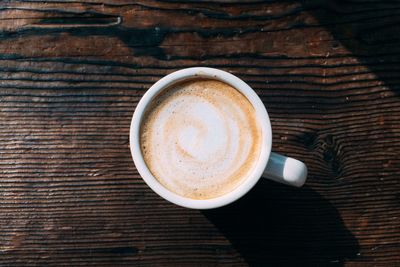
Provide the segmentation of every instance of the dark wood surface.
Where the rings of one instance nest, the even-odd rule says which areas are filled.
[[[395,1],[246,1],[146,1],[112,0],[46,1],[0,1],[0,266],[322,266],[400,266],[400,3]],[[140,97],[156,81],[170,72],[190,66],[209,66],[229,71],[246,81],[256,90],[268,109],[273,127],[273,150],[301,159],[309,166],[309,178],[304,188],[296,189],[263,180],[245,197],[228,207],[204,212],[181,208],[164,201],[147,187],[138,174],[131,159],[128,138],[131,116]]]

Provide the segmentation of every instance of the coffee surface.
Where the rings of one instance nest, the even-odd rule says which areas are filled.
[[[173,85],[154,98],[148,108],[142,122],[140,133],[142,153],[147,166],[151,172],[163,186],[179,195],[194,199],[210,199],[229,193],[245,180],[256,164],[259,158],[261,143],[261,129],[257,121],[254,108],[245,96],[229,85],[215,80],[204,80],[196,79]]]

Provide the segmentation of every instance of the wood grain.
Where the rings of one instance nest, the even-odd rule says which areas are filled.
[[[259,266],[398,266],[400,259],[400,87],[399,4],[391,1],[247,1],[138,1],[122,0],[32,1],[2,1],[0,8],[0,266]],[[138,101],[151,84],[170,72],[190,66],[210,66],[230,71],[244,80],[255,89],[267,107],[272,122],[274,151],[302,159],[309,166],[309,178],[304,189],[295,189],[262,180],[252,192],[235,204],[213,211],[202,212],[180,208],[164,201],[145,185],[134,167],[129,150],[128,134],[131,117]]]

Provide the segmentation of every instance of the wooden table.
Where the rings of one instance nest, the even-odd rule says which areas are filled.
[[[388,1],[327,2],[323,1],[280,1],[264,3],[260,1],[220,1],[216,3],[197,1],[165,1],[95,0],[45,1],[1,1],[0,23],[0,266],[263,266],[400,266],[400,25],[400,3]],[[191,66],[211,66],[229,71],[246,81],[256,90],[268,109],[273,127],[273,150],[301,159],[309,166],[309,179],[301,190],[263,180],[245,197],[229,207],[205,212],[181,208],[164,201],[148,188],[138,174],[131,159],[128,138],[131,116],[140,97],[156,81],[172,71]]]

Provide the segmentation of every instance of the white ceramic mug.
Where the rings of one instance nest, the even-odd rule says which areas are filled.
[[[197,209],[208,209],[220,207],[228,204],[238,199],[247,193],[257,182],[262,177],[290,185],[298,187],[302,186],[305,182],[307,175],[307,169],[305,164],[298,160],[275,153],[271,152],[272,140],[272,135],[270,119],[264,105],[261,100],[251,87],[237,77],[227,72],[217,69],[201,67],[197,67],[179,70],[164,77],[154,84],[144,95],[136,107],[132,120],[130,130],[130,147],[133,159],[137,169],[143,179],[153,191],[165,199],[180,206]],[[145,112],[150,103],[159,93],[173,84],[185,80],[194,78],[207,78],[219,80],[230,85],[242,93],[252,103],[262,130],[262,145],[261,152],[256,165],[243,182],[231,192],[216,198],[202,200],[186,198],[175,193],[169,190],[159,183],[149,170],[142,155],[140,143],[140,128],[142,119]]]

